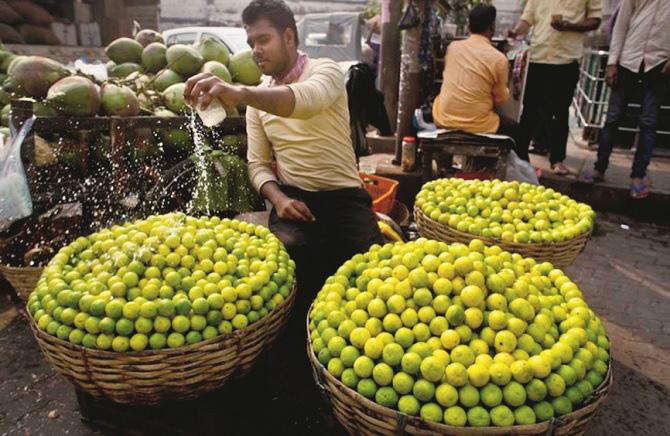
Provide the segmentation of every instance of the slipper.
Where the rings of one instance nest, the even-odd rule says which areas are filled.
[[[639,185],[631,185],[631,189],[630,194],[631,198],[636,199],[642,199],[646,198],[649,194],[649,191],[647,183],[643,183]]]
[[[559,175],[564,176],[570,174],[570,172],[563,164],[559,163],[555,164],[551,164],[551,168],[556,175]]]
[[[604,177],[601,175],[595,175],[591,172],[585,172],[581,174],[580,174],[577,180],[581,183],[586,184],[593,184],[597,183],[602,182],[604,181]]]

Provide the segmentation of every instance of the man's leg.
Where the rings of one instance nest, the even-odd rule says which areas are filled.
[[[563,162],[566,157],[566,150],[569,131],[569,110],[574,94],[579,77],[579,67],[577,62],[571,64],[552,66],[553,72],[552,76],[554,80],[550,86],[553,91],[552,96],[547,103],[550,107],[553,114],[553,120],[551,120],[550,137],[550,162],[552,165]]]
[[[642,81],[643,92],[642,96],[641,113],[639,123],[640,133],[631,174],[631,179],[643,179],[646,175],[646,170],[649,164],[657,136],[657,124],[660,107],[666,95],[668,87],[668,77],[662,74],[661,70],[664,65],[660,65],[649,72],[643,74]]]
[[[519,132],[516,152],[519,157],[524,160],[529,161],[528,150],[530,142],[539,122],[543,108],[544,95],[546,94],[546,69],[548,66],[544,64],[530,63],[524,94],[523,110],[519,125]]]
[[[609,160],[613,147],[616,134],[626,107],[630,92],[635,80],[633,73],[624,68],[618,66],[617,81],[611,90],[608,106],[608,110],[605,123],[601,130],[596,162],[593,168],[602,176],[608,168]]]
[[[335,272],[340,265],[357,253],[364,253],[372,244],[383,244],[383,239],[376,222],[376,216],[371,207],[372,202],[368,193],[364,189],[348,188],[327,193],[323,197],[323,201],[327,202],[328,208],[330,212],[328,220],[329,226],[329,247],[332,251],[328,253],[332,259],[334,268],[331,274]]]

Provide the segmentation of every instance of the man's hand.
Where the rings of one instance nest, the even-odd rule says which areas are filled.
[[[617,65],[608,65],[606,69],[605,80],[607,84],[611,87],[613,87],[616,85],[618,73]],[[666,64],[666,69],[668,66],[668,64]]]
[[[564,20],[552,20],[551,23],[551,27],[558,31],[564,31],[569,30],[570,24],[568,21]]]
[[[306,204],[301,201],[287,197],[286,197],[275,204],[278,216],[283,219],[305,222],[313,222],[316,220]]]
[[[242,103],[243,95],[243,88],[230,85],[220,78],[209,73],[202,73],[192,77],[187,81],[184,93],[184,97],[187,103],[193,107],[198,107],[205,110],[215,98],[219,99],[224,107],[235,107]]]
[[[670,75],[670,60],[666,61],[666,62],[662,71],[662,74],[666,75]]]

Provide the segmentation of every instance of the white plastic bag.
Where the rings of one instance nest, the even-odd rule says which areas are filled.
[[[18,134],[13,137],[0,151],[0,231],[4,230],[13,222],[32,214],[32,202],[26,176],[21,158],[21,147],[25,138],[32,127],[35,118],[26,121],[26,122]]]
[[[506,180],[524,182],[536,185],[539,185],[539,181],[533,167],[530,163],[519,158],[515,151],[511,150],[507,159],[506,176]]]

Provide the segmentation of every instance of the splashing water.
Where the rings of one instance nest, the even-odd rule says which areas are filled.
[[[197,122],[197,114],[193,111],[188,114],[189,125],[189,129],[193,138],[194,146],[194,152],[197,180],[193,198],[205,198],[205,210],[208,215],[211,209],[211,202],[209,197],[207,188],[210,182],[209,177],[209,171],[207,170],[206,143],[204,133],[199,126]]]

